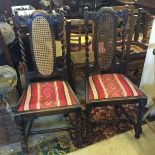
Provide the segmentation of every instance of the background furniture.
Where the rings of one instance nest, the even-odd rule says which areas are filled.
[[[0,66],[0,104],[0,133],[1,131],[0,140],[0,145],[7,145],[13,143],[18,142],[19,138],[18,132],[17,131],[16,126],[14,122],[8,113],[9,110],[8,106],[8,102],[12,103],[11,104],[11,106],[15,106],[14,105],[17,101],[17,97],[15,97],[15,93],[14,91],[17,81],[17,77],[15,69],[7,65],[2,65],[4,66]]]
[[[9,52],[8,48],[5,43],[2,35],[0,31],[0,42],[1,42],[0,46],[0,50],[5,56],[7,66],[8,65],[14,68],[15,68],[15,69],[17,73],[18,78],[17,83],[17,87],[18,95],[21,96],[22,92],[22,88],[21,84],[19,71],[18,68],[18,63],[16,64],[13,63],[12,60],[10,52],[11,52],[11,48]]]
[[[139,86],[143,67],[146,54],[147,45],[142,42],[139,37],[141,36],[142,32],[142,27],[141,23],[143,18],[143,14],[144,10],[141,8],[137,9],[136,10],[134,6],[130,5],[125,5],[127,6],[113,6],[114,10],[120,11],[124,9],[127,9],[128,11],[128,15],[127,19],[124,20],[124,25],[122,24],[121,23],[123,21],[119,20],[118,25],[117,32],[118,39],[117,43],[117,47],[116,60],[119,62],[117,63],[121,63],[122,60],[124,60],[124,62],[122,62],[124,70],[123,68],[123,70],[124,74],[135,84],[138,86]],[[120,26],[119,25],[120,22]],[[134,37],[134,41],[133,39]]]
[[[0,145],[5,145],[17,142],[19,141],[19,137],[18,132],[16,128],[16,126],[14,122],[11,117],[6,110],[6,104],[5,104],[1,101],[0,100],[1,105],[0,103],[0,133],[1,131],[0,140]],[[10,52],[9,52],[7,47],[4,41],[3,37],[1,33],[1,30],[0,33],[0,43],[1,41],[0,48],[0,52],[1,50],[4,54],[6,58],[7,65],[12,66],[10,67],[14,67],[13,63],[11,59]],[[10,100],[11,106],[12,107],[16,103],[17,99],[18,98],[15,98],[11,97],[11,102]],[[18,87],[17,87],[20,93],[21,90],[21,86],[20,83],[18,83]],[[4,85],[6,81],[2,81],[1,81],[3,85]],[[1,77],[1,80],[3,80],[4,77]],[[1,70],[2,68],[4,66],[1,66]]]
[[[0,1],[0,14],[3,13],[5,12],[3,11],[8,11],[9,15],[11,15],[11,6],[27,5],[31,5],[35,8],[37,9],[38,8],[38,4],[39,0],[32,0],[34,1],[30,0],[7,0],[3,1]]]
[[[142,27],[141,23],[143,19],[144,14],[144,10],[141,8],[139,8],[133,17],[131,21],[130,28],[128,31],[128,40],[126,43],[126,48],[124,56],[125,60],[125,65],[126,63],[124,70],[125,70],[125,74],[132,82],[138,86],[139,86],[141,78],[143,67],[146,55],[146,51],[148,47],[147,44],[143,43],[140,37],[142,33]],[[133,39],[134,37],[134,41]]]
[[[1,134],[0,139],[0,145],[5,145],[14,143],[19,141],[19,138],[18,131],[14,122],[11,117],[6,110],[6,104],[5,104],[2,102],[1,101],[0,108],[0,130]],[[17,91],[19,96],[21,96],[22,92],[22,88],[20,78],[18,67],[18,64],[13,64],[11,55],[9,50],[5,43],[2,35],[0,31],[0,51],[4,54],[6,62],[6,64],[12,67],[16,70],[17,76],[17,87],[16,85]],[[11,93],[11,100],[9,100],[10,102],[11,107],[14,107],[16,102],[17,102],[17,97],[12,97],[16,95],[14,94],[13,96]],[[14,46],[14,43],[11,45]]]
[[[151,14],[155,14],[154,7],[155,9],[155,2],[152,0],[138,0],[136,3],[137,6],[140,6],[144,8],[150,12]]]
[[[86,57],[85,56],[85,49],[84,51],[85,46],[85,42],[84,25],[84,20],[82,19],[69,19],[67,20],[66,21],[66,41],[67,59],[67,65],[69,77],[71,84],[74,90],[76,90],[76,80],[81,78],[84,77],[84,73],[85,61]],[[89,44],[92,48],[92,42],[93,34],[92,30],[93,26],[93,24],[90,20],[89,25]],[[94,57],[93,50],[92,52],[91,50],[89,59],[92,64],[94,61]]]
[[[77,18],[75,19],[83,18],[84,8],[84,7],[88,6],[91,11],[100,9],[102,7],[116,6],[128,4],[129,3],[126,3],[120,0],[66,0],[65,2],[64,0],[64,5],[68,5],[70,7],[71,11],[70,18]],[[131,3],[129,4],[133,4],[135,3]]]

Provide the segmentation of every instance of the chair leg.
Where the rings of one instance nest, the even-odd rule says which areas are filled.
[[[70,63],[68,63],[72,60],[68,60],[67,69],[68,67],[68,74],[69,82],[74,92],[76,93],[75,79],[74,72],[74,65]]]
[[[76,140],[76,144],[78,148],[81,148],[82,146],[82,137],[81,124],[81,110],[80,110],[76,112],[76,120],[77,124],[76,125],[76,136],[77,134]]]
[[[75,75],[73,73],[72,82],[72,88],[75,93],[76,93],[76,82]]]
[[[87,144],[91,144],[91,140],[92,136],[91,137],[92,132],[91,127],[91,120],[90,116],[91,110],[90,108],[86,108],[86,142]]]
[[[118,117],[119,119],[121,116],[121,115],[119,111],[120,107],[117,105],[115,105],[114,108],[115,113]]]
[[[14,68],[16,69],[18,79],[17,80],[17,86],[16,86],[18,93],[19,97],[21,97],[22,93],[22,87],[20,78],[20,74],[18,68],[19,67]]]
[[[28,137],[31,131],[32,126],[33,122],[33,119],[29,120],[26,124],[25,131],[25,137],[27,141],[28,139]]]
[[[15,116],[15,122],[20,135],[21,143],[22,151],[26,154],[28,154],[29,150],[28,149],[28,144],[27,140],[25,136],[24,127],[23,119],[21,118],[19,117],[21,116],[17,116],[16,118]]]
[[[142,134],[142,129],[141,125],[143,117],[144,109],[146,103],[145,100],[141,100],[139,103],[138,110],[138,115],[137,122],[135,126],[135,138],[140,138],[140,134]]]
[[[75,71],[76,73],[75,69],[74,64],[72,67],[72,87],[74,92],[76,93],[76,82]]]

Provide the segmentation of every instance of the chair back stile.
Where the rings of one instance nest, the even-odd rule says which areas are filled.
[[[137,15],[137,10],[135,10],[135,6],[131,5],[131,6],[126,5],[124,6],[114,6],[113,8],[115,11],[128,10],[128,14],[122,19],[118,22],[117,33],[117,51],[119,51],[121,55],[121,56],[124,60],[124,57],[128,48],[130,48],[132,40],[133,34],[134,36],[135,25],[137,20],[136,15],[137,17],[136,13]],[[122,23],[124,24],[121,24]]]
[[[70,33],[71,27],[71,20],[66,20],[65,28],[66,30],[66,53],[67,59],[66,63],[68,70],[67,69],[68,73],[68,77],[71,84],[72,86],[73,84],[71,71],[70,73],[71,69],[72,70],[71,66],[72,68],[71,55],[71,51],[70,53],[71,47],[70,41],[71,31]]]
[[[132,40],[134,34],[135,26],[137,21],[137,17],[139,16],[135,15],[135,7],[133,6],[117,6],[112,8],[116,11],[126,10],[124,9],[128,10],[128,12],[122,19],[122,23],[123,22],[121,29],[119,26],[119,22],[121,23],[121,21],[119,21],[118,22],[117,34],[119,37],[119,33],[121,33],[121,45],[122,43],[121,47],[122,57],[124,60],[124,55],[125,55],[127,50],[129,50],[131,46]],[[119,40],[116,41],[118,41],[117,46],[118,47],[117,50],[120,50],[119,45]]]
[[[130,25],[131,27],[130,28],[128,36],[128,41],[126,43],[126,52],[128,52],[129,53],[131,48],[132,40],[134,33],[134,31],[136,24],[138,16],[136,15],[134,15],[131,20],[132,25],[131,23]]]
[[[67,56],[66,51],[66,42],[65,39],[66,37],[65,34],[66,36],[65,29],[64,17],[65,19],[64,15],[63,10],[60,10],[60,18],[59,16],[60,27],[61,33],[60,31],[61,35],[60,37],[61,41],[61,45],[62,55],[62,59],[63,69],[66,75],[67,69],[67,65],[66,67],[67,63],[66,65],[67,61],[66,63],[67,60],[66,59],[66,54]],[[67,77],[68,76],[65,76],[65,80]]]
[[[86,79],[85,79],[86,81],[89,73],[89,69],[88,71],[89,67],[89,47],[88,38],[89,28],[88,30],[89,17],[90,15],[88,11],[88,7],[85,7],[84,10],[84,15],[85,29],[85,52],[86,50],[85,57],[85,75]],[[85,94],[86,96],[88,95],[86,94]]]

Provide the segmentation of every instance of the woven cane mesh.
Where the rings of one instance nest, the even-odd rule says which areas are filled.
[[[32,39],[33,51],[35,63],[39,73],[43,76],[48,76],[52,74],[54,66],[54,58],[55,44],[53,36],[51,32],[50,27],[48,22],[45,18],[41,16],[37,16],[33,21],[32,26]]]
[[[96,42],[97,48],[97,53],[98,65],[101,69],[105,69],[111,66],[112,61],[113,57],[114,45],[114,20],[112,15],[107,13],[108,14],[104,13],[99,18],[97,24],[96,22],[97,26],[96,32],[97,38],[96,37],[97,43]]]

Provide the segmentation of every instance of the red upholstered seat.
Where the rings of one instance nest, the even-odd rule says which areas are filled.
[[[127,79],[124,75],[120,74],[98,74],[90,76],[89,75],[88,92],[88,99],[89,101],[105,99],[110,98],[128,97],[139,96],[143,95],[140,90]]]
[[[67,82],[61,81],[53,81],[51,82],[45,82],[33,83],[29,85],[24,93],[20,102],[20,105],[18,109],[19,112],[34,110],[44,109],[51,108],[69,106],[77,104],[75,98],[73,94],[66,83]]]

